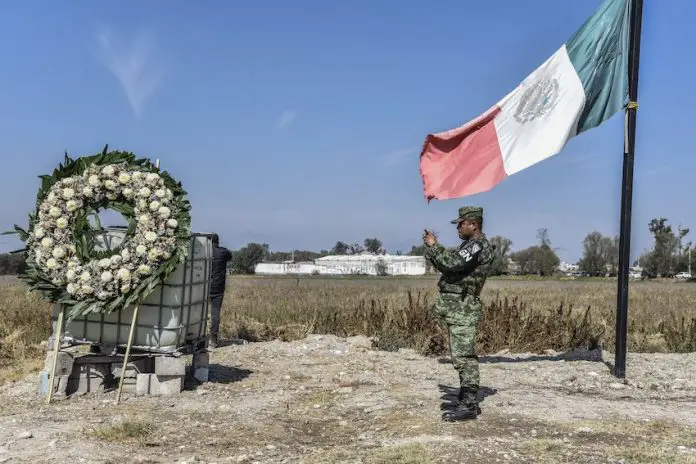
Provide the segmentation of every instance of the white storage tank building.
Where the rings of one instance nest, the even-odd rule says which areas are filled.
[[[386,255],[378,255],[370,253],[362,253],[354,255],[332,255],[319,258],[312,263],[295,263],[291,261],[281,262],[263,262],[256,265],[255,273],[259,275],[309,275],[313,274],[326,275],[411,275],[415,276],[426,274],[426,262],[423,256]]]
[[[308,262],[300,262],[286,261],[284,262],[264,262],[258,263],[255,267],[255,274],[260,275],[305,275],[316,274],[320,272],[319,268],[314,263]]]
[[[369,253],[364,253],[353,255],[336,255],[319,258],[315,260],[315,264],[323,268],[332,270],[345,275],[357,274],[376,275],[384,274],[389,275],[422,275],[426,273],[426,265],[425,258],[421,256],[386,255],[377,255]]]

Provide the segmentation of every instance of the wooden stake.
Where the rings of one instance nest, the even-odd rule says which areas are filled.
[[[116,404],[119,404],[121,396],[127,366],[135,329],[140,302],[140,299],[134,309],[131,325],[130,331],[125,354],[122,366],[121,373],[117,395]]]
[[[60,304],[60,310],[57,323],[57,329],[54,333],[53,344],[54,342],[52,368],[50,374],[47,398],[46,403],[50,404],[52,398],[54,386],[56,367],[57,369],[57,358],[61,341],[61,336],[63,327],[64,311],[64,306]]]

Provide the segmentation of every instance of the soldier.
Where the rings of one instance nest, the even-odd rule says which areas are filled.
[[[466,206],[459,209],[459,217],[451,222],[456,225],[459,236],[463,241],[457,250],[448,250],[438,243],[432,232],[425,230],[423,240],[427,248],[425,256],[442,275],[438,283],[439,296],[431,309],[437,317],[447,325],[450,337],[450,347],[452,363],[459,375],[460,383],[459,402],[454,410],[444,414],[444,419],[450,421],[474,419],[481,413],[478,403],[479,370],[475,344],[478,324],[482,315],[482,304],[479,296],[486,280],[486,273],[483,267],[493,260],[492,247],[482,231],[483,211],[482,207]]]

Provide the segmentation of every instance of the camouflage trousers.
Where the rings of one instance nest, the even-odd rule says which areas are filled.
[[[478,297],[471,295],[465,295],[446,293],[441,293],[432,309],[435,316],[447,325],[450,339],[450,348],[452,363],[459,376],[460,384],[460,399],[464,402],[475,402],[479,386],[479,372],[478,359],[476,351],[476,337],[478,325],[482,315],[482,304]]]

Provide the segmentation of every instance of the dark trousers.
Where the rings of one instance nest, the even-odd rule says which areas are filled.
[[[211,339],[217,342],[220,320],[220,315],[224,294],[217,294],[215,295],[211,295]]]

